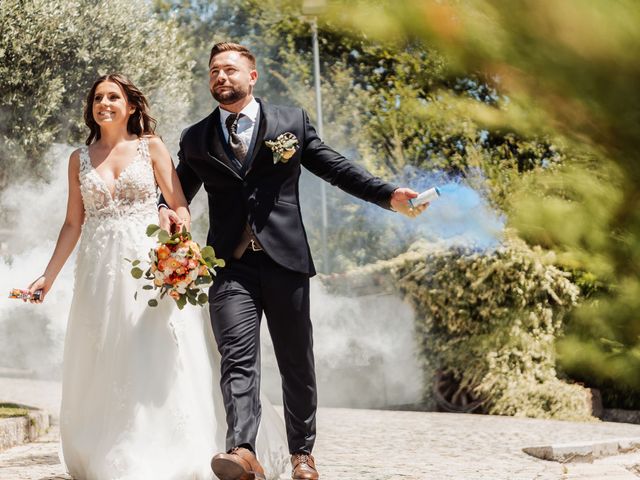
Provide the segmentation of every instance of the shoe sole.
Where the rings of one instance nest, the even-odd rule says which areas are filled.
[[[252,472],[247,472],[244,468],[233,461],[222,458],[218,458],[213,460],[211,464],[212,470],[219,480],[260,480],[265,477],[257,476]]]

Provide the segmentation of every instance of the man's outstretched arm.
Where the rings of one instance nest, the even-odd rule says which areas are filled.
[[[303,111],[305,134],[304,144],[302,146],[302,163],[306,168],[326,181],[359,198],[376,204],[383,208],[396,211],[410,217],[414,217],[426,209],[428,204],[413,208],[409,203],[409,199],[417,197],[418,193],[409,188],[399,187],[374,176],[361,166],[349,160],[322,142],[315,129],[310,123],[307,113]]]

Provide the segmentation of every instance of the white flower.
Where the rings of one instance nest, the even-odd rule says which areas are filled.
[[[265,144],[272,150],[273,154],[274,164],[279,162],[286,163],[295,153],[299,146],[299,142],[296,136],[290,132],[286,132],[279,135],[274,141],[265,141]]]

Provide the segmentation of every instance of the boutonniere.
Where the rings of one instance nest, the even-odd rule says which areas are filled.
[[[272,141],[265,141],[265,144],[272,150],[273,154],[274,164],[279,163],[277,162],[287,163],[290,158],[294,155],[299,146],[299,142],[296,136],[289,132],[285,132]]]

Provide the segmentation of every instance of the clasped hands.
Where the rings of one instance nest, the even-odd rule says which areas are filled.
[[[176,212],[169,208],[161,205],[158,212],[159,220],[159,225],[161,229],[166,231],[170,233],[181,230],[183,226],[186,227],[187,231],[191,230],[190,218],[181,218]]]

